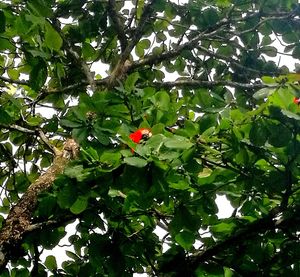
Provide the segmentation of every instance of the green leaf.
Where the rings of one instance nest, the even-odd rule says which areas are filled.
[[[261,121],[255,121],[252,125],[249,135],[250,141],[255,145],[259,146],[263,146],[266,142],[268,138],[268,133],[266,128]]]
[[[44,118],[37,116],[33,117],[28,117],[27,119],[27,123],[31,126],[40,126],[44,119]]]
[[[13,122],[13,118],[1,107],[0,108],[0,123],[7,125],[8,125]]]
[[[190,185],[188,181],[183,179],[180,180],[176,181],[178,182],[169,182],[169,187],[174,189],[181,190],[185,190],[190,189]]]
[[[146,166],[147,165],[147,161],[143,159],[136,157],[126,157],[125,159],[124,157],[124,162],[127,164],[132,166],[141,168]]]
[[[57,202],[61,209],[66,209],[70,208],[72,204],[73,204],[77,197],[77,193],[75,185],[70,183],[69,185],[63,187],[59,192],[57,198]]]
[[[83,128],[74,128],[72,131],[72,137],[79,143],[81,143],[86,140],[89,134],[89,129],[85,127]]]
[[[195,237],[194,234],[188,231],[184,230],[175,236],[175,241],[186,250],[190,250],[195,241]]]
[[[270,144],[276,147],[282,147],[287,145],[291,139],[292,135],[291,131],[286,127],[284,125],[278,124],[279,125],[271,124],[267,126],[267,127],[270,133],[270,135],[268,138],[268,140]]]
[[[232,3],[231,2],[230,0],[217,0],[216,4],[217,4],[218,7],[222,8],[226,8],[230,7]]]
[[[166,138],[164,141],[164,145],[168,148],[173,149],[178,149],[182,150],[187,149],[193,146],[194,144],[190,142],[187,138],[181,136],[177,136],[175,135],[170,138]]]
[[[277,55],[277,48],[273,46],[265,46],[261,48],[262,53],[263,53],[271,57],[276,57]]]
[[[20,74],[18,70],[14,69],[8,69],[7,72],[8,75],[11,79],[16,80],[18,79]]]
[[[139,73],[137,72],[133,72],[135,73],[130,74],[127,78],[125,82],[125,87],[126,91],[130,92],[134,89],[135,85],[135,84],[139,78]]]
[[[157,152],[158,152],[161,147],[163,144],[164,139],[166,138],[165,136],[161,134],[156,134],[158,135],[154,135],[148,140],[147,140],[146,144],[152,151]]]
[[[214,233],[219,233],[223,235],[227,235],[232,233],[232,232],[236,226],[233,222],[227,222],[229,223],[223,222],[220,223],[215,225],[214,224],[211,228],[211,231]]]
[[[66,255],[75,261],[79,261],[80,259],[76,254],[70,251],[66,251]]]
[[[137,8],[136,15],[138,20],[140,20],[141,16],[143,12],[144,4],[145,4],[144,2],[146,1],[142,0],[140,0],[136,3],[138,3]]]
[[[88,198],[84,196],[79,196],[77,199],[70,208],[70,211],[74,214],[79,214],[86,210],[86,209],[88,205]]]
[[[83,43],[82,52],[83,57],[85,60],[90,61],[94,60],[97,54],[97,53],[93,47],[88,43]]]
[[[15,46],[11,43],[9,39],[7,38],[0,37],[0,50],[9,50],[13,51],[15,50]]]
[[[258,100],[267,98],[270,94],[274,93],[275,89],[267,88],[263,88],[257,91],[253,94],[253,98],[257,99]]]
[[[43,197],[40,199],[39,200],[38,211],[37,211],[39,216],[44,217],[48,217],[53,216],[53,212],[56,206],[57,199],[52,195],[50,195]]]
[[[84,170],[82,165],[68,165],[65,169],[64,174],[70,178],[75,178],[80,182],[85,180],[89,175],[90,174],[89,169],[86,169]]]
[[[135,51],[136,55],[139,57],[143,57],[144,55],[145,49],[149,48],[151,44],[150,41],[151,40],[146,39],[142,39],[144,40],[139,41],[136,46]]]
[[[62,46],[63,42],[62,38],[61,37],[58,33],[50,24],[51,23],[46,22],[45,29],[45,43],[48,48],[55,51],[59,51]]]
[[[45,0],[37,0],[39,1],[34,0],[30,0],[29,2],[28,0],[28,5],[33,12],[38,15],[42,17],[51,17],[53,13],[52,10],[49,5],[49,1]]]
[[[300,121],[300,116],[294,113],[287,110],[281,110],[282,114],[288,117],[289,118],[294,119]]]
[[[71,166],[66,168],[64,172],[65,175],[71,178],[75,178],[80,175],[81,175],[83,170],[83,166],[81,165],[74,165],[76,166]]]
[[[300,47],[298,44],[294,49],[292,53],[293,58],[298,59],[300,59]]]
[[[100,161],[107,164],[111,166],[115,166],[120,164],[121,158],[121,154],[118,152],[110,152],[106,151],[101,155],[100,160]]]
[[[33,90],[38,91],[40,90],[45,83],[48,75],[47,65],[44,60],[40,58],[37,58],[33,60],[32,70],[30,71],[29,80],[30,85]]]
[[[85,123],[81,121],[75,119],[74,121],[67,119],[61,119],[60,122],[61,125],[65,127],[72,128],[79,128],[85,125]]]
[[[262,76],[261,78],[264,83],[267,84],[276,84],[276,81],[273,77],[269,76]]]
[[[160,92],[156,93],[154,97],[152,97],[153,104],[159,109],[163,110],[164,111],[169,111],[170,105],[170,98],[169,94],[165,91],[158,91]]]
[[[94,125],[93,133],[100,143],[104,145],[109,145],[110,141],[110,140],[109,136],[105,133],[103,128],[102,128],[98,125]]]
[[[45,266],[51,271],[56,270],[57,268],[57,264],[55,256],[51,255],[49,255],[48,257],[47,255],[45,262]]]

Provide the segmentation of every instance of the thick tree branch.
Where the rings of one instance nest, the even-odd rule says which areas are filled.
[[[62,151],[57,152],[51,167],[33,183],[32,183],[16,205],[11,209],[3,225],[3,227],[0,231],[0,270],[4,269],[10,258],[11,257],[13,248],[19,244],[23,238],[25,232],[30,228],[32,220],[32,214],[36,206],[38,195],[43,191],[49,189],[59,173],[60,175],[69,161],[77,157],[79,150],[78,144],[72,139],[68,139],[66,142]]]
[[[134,48],[140,39],[143,35],[144,29],[149,20],[153,13],[153,6],[156,1],[157,0],[151,0],[145,7],[141,17],[140,20],[139,24],[135,30],[133,35],[130,41],[127,46],[122,53],[120,58],[117,64],[113,70],[110,77],[109,84],[112,87],[115,83],[116,79],[121,79],[124,74],[126,74],[132,66],[131,62],[129,61],[129,57],[131,52]]]

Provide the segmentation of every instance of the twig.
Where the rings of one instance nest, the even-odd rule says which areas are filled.
[[[139,24],[135,30],[133,36],[132,36],[130,41],[127,45],[127,46],[122,53],[120,58],[117,64],[113,70],[111,74],[111,76],[109,80],[109,86],[113,86],[115,84],[116,80],[117,79],[121,79],[129,70],[132,66],[132,64],[129,60],[129,57],[131,52],[136,45],[140,39],[142,37],[145,26],[148,22],[148,21],[151,16],[153,11],[152,7],[156,0],[151,0],[144,9]]]
[[[29,86],[29,83],[27,81],[23,80],[14,80],[0,75],[0,80],[1,80],[8,83],[12,84],[25,85]]]
[[[198,265],[213,258],[215,256],[225,252],[224,250],[234,245],[239,244],[244,241],[257,235],[268,230],[275,228],[275,223],[273,220],[277,215],[280,211],[280,208],[276,207],[270,211],[268,215],[253,222],[249,224],[243,228],[238,232],[232,235],[226,239],[202,251],[196,252],[193,256],[189,257],[189,265],[193,271],[198,267]]]
[[[119,41],[120,41],[121,51],[124,52],[128,44],[127,38],[124,30],[125,28],[125,26],[124,26],[119,18],[120,16],[121,15],[117,13],[116,6],[116,1],[114,0],[109,0],[108,3],[108,12],[113,24],[114,24],[117,34]]]
[[[45,135],[43,131],[40,129],[39,128],[37,132],[39,136],[44,143],[51,151],[52,152],[56,155],[60,155],[59,154],[61,151],[57,149],[57,148],[53,146]]]
[[[279,87],[276,85],[255,84],[253,84],[237,83],[239,82],[229,81],[221,81],[223,80],[217,81],[205,81],[199,80],[187,79],[185,80],[180,80],[165,82],[154,82],[153,85],[159,87],[165,88],[180,87],[189,87],[193,88],[202,87],[225,86],[247,89],[253,89],[270,88],[270,89]]]

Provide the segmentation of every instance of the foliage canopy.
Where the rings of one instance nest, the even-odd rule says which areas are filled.
[[[299,276],[300,176],[300,121],[299,108],[292,99],[300,97],[299,76],[297,64],[286,67],[280,63],[287,55],[300,60],[299,3],[295,0],[190,0],[184,4],[168,0],[114,0],[100,1],[64,0],[10,0],[0,2],[0,146],[1,218],[0,241],[2,276],[128,276],[145,272],[151,276]],[[55,162],[55,157],[67,138],[74,138],[81,147],[78,159],[63,163],[63,173],[57,175],[51,187],[38,193],[38,198],[31,207],[20,206],[30,212],[30,220],[23,226],[14,218],[9,239],[3,240],[7,214],[14,216],[12,209],[28,191]],[[68,259],[60,265],[55,255],[41,256],[44,249],[53,249],[66,234],[72,247],[67,253]],[[229,218],[218,218],[217,195],[225,195],[235,210]],[[152,129],[153,137],[137,146],[129,138],[129,134],[142,127]],[[66,233],[64,228],[70,224],[76,225],[74,233]],[[156,230],[163,230],[165,236],[161,238]]]

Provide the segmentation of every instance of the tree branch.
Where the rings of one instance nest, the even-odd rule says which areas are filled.
[[[73,48],[69,41],[67,40],[61,30],[59,21],[57,20],[53,20],[53,23],[52,23],[48,21],[59,34],[63,41],[64,50],[68,53],[69,53],[71,57],[72,57],[76,64],[78,64],[81,68],[85,76],[88,83],[93,91],[95,88],[95,84],[94,77],[88,65],[79,55]]]
[[[117,13],[116,6],[116,1],[114,0],[109,0],[108,5],[108,12],[114,26],[116,30],[118,38],[120,42],[121,47],[121,51],[124,52],[128,44],[127,38],[124,30],[125,28],[120,19],[120,14]]]
[[[29,83],[27,81],[23,80],[13,80],[9,78],[5,77],[1,75],[0,76],[0,80],[1,80],[8,83],[12,84],[25,85],[29,86]]]
[[[187,259],[190,267],[194,272],[200,264],[207,261],[211,259],[215,256],[222,254],[227,248],[238,245],[252,238],[269,230],[272,230],[276,228],[285,229],[289,229],[291,225],[297,226],[300,221],[299,213],[300,209],[299,207],[292,207],[286,211],[289,216],[285,218],[275,220],[282,211],[281,206],[273,208],[268,215],[253,222],[247,225],[239,231],[226,239],[222,241],[218,242],[213,246],[201,251],[197,252]]]
[[[62,173],[66,165],[71,159],[75,159],[77,157],[79,150],[78,144],[72,139],[68,139],[65,143],[63,150],[56,153],[52,166],[34,182],[31,184],[18,202],[10,211],[0,231],[0,271],[4,269],[9,260],[13,255],[13,250],[22,240],[25,233],[30,227],[32,220],[32,214],[37,204],[38,195],[43,191],[49,189],[57,176],[57,175]]]
[[[20,126],[15,124],[7,125],[0,124],[0,128],[3,128],[9,130],[15,130],[19,131],[23,133],[31,134],[35,134],[36,132],[37,131],[33,130]]]
[[[180,80],[165,82],[153,82],[153,85],[158,87],[165,88],[169,89],[173,87],[187,87],[194,88],[205,87],[222,86],[226,86],[245,89],[251,89],[272,88],[277,88],[278,86],[279,85],[275,85],[255,84],[251,84],[241,83],[230,81],[225,81],[221,80],[217,81],[207,81],[199,80],[188,79],[184,80]]]
[[[131,62],[129,61],[129,57],[131,52],[136,45],[140,39],[142,37],[145,26],[147,23],[153,12],[153,4],[157,1],[155,0],[151,0],[144,9],[138,25],[134,32],[134,33],[130,41],[127,46],[122,53],[120,58],[117,64],[113,70],[110,77],[109,84],[112,87],[115,83],[116,79],[121,79],[124,74],[126,74],[132,66]]]

